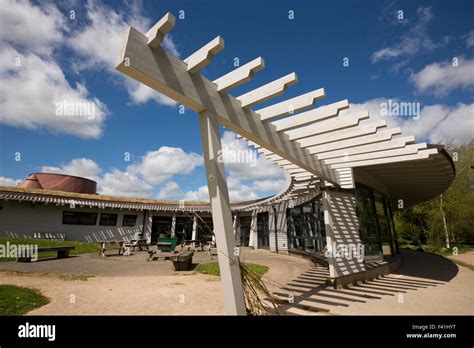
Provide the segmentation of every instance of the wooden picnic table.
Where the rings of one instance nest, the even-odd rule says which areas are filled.
[[[163,259],[170,258],[176,254],[176,252],[174,251],[162,251],[158,249],[156,250],[149,250],[148,252],[149,256],[147,260],[147,261],[151,261],[154,259],[158,260],[160,258],[165,258]]]
[[[132,249],[131,251],[133,252],[137,246],[141,252],[143,247],[144,248],[147,250],[149,249],[149,245],[146,239],[140,239],[138,240],[131,240],[127,243],[125,243],[124,247],[130,248]]]
[[[101,240],[103,241],[98,241],[99,246],[100,250],[99,249],[99,254],[101,257],[105,257],[105,252],[107,249],[107,245],[113,244],[118,245],[118,255],[120,255],[123,253],[126,241],[120,240],[122,241],[112,240]]]
[[[185,240],[182,244],[182,249],[183,251],[186,247],[188,251],[192,249],[195,251],[198,251],[198,247],[202,252],[204,249],[204,245],[201,240]]]

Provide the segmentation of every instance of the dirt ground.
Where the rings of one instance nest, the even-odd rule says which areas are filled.
[[[0,264],[0,268],[4,270],[0,275],[0,284],[11,284],[38,289],[42,294],[50,299],[51,303],[29,312],[28,315],[223,315],[223,292],[219,277],[200,274],[193,271],[185,272],[174,272],[171,262],[162,260],[146,262],[146,253],[142,252],[130,257],[112,256],[102,259],[94,255],[83,255],[67,259],[51,260],[32,263],[22,263],[12,262]],[[304,259],[285,255],[276,255],[263,250],[243,250],[241,260],[269,266],[271,270],[266,274],[283,284],[294,274],[299,274],[310,267],[310,262]],[[199,252],[194,259],[195,262],[211,262],[206,253]]]
[[[101,259],[93,255],[83,255],[65,260],[52,260],[28,264],[12,262],[0,264],[0,284],[12,284],[38,289],[42,294],[50,299],[50,303],[27,314],[32,315],[223,315],[223,294],[220,278],[193,272],[174,272],[169,261],[158,261],[146,262],[143,253],[130,258],[112,257]],[[465,267],[459,266],[439,256],[410,251],[402,251],[402,265],[392,274],[359,285],[337,290],[330,288],[325,281],[329,271],[300,257],[270,253],[265,250],[243,250],[241,257],[243,261],[265,265],[270,268],[263,278],[274,294],[282,300],[281,309],[288,315],[421,315],[447,315],[474,314],[474,272]],[[197,253],[196,262],[206,262],[211,261],[205,253]]]

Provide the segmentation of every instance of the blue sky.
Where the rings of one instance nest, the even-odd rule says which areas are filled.
[[[270,7],[268,1],[152,1],[134,2],[112,1],[74,1],[42,2],[0,0],[0,185],[12,185],[32,172],[49,171],[89,177],[98,181],[100,193],[157,198],[207,200],[207,193],[196,113],[189,110],[180,115],[177,105],[138,85],[113,69],[123,31],[129,24],[144,32],[168,11],[178,16],[176,24],[163,45],[183,59],[219,34],[225,39],[225,48],[202,73],[212,80],[232,70],[235,57],[243,64],[259,56],[264,57],[266,67],[249,82],[230,93],[237,96],[294,71],[300,80],[282,96],[257,106],[256,109],[322,87],[326,89],[326,97],[319,106],[348,98],[352,110],[369,109],[372,118],[380,117],[380,104],[388,99],[421,103],[421,119],[391,118],[389,123],[400,126],[406,135],[415,134],[417,141],[464,143],[473,138],[474,45],[474,1],[272,1]],[[283,172],[261,157],[256,167],[239,164],[228,164],[229,188],[233,201],[271,195],[285,186]],[[95,119],[57,117],[54,105],[59,100],[88,101],[96,106]],[[234,139],[231,133],[223,133],[223,145],[232,148],[245,148],[245,144]],[[349,65],[343,66],[343,59],[348,57]],[[289,19],[289,11],[294,11],[294,19]],[[184,11],[184,19],[179,19],[180,11]]]

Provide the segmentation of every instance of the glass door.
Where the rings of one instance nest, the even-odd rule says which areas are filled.
[[[265,212],[257,214],[257,224],[258,244],[258,248],[269,248],[269,225],[268,227],[269,216],[268,212]]]

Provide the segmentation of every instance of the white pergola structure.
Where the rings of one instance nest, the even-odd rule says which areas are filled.
[[[398,128],[388,129],[385,120],[363,121],[370,117],[367,111],[341,115],[339,111],[350,108],[348,99],[315,108],[315,102],[325,97],[325,89],[319,88],[299,96],[253,111],[254,106],[284,93],[285,89],[297,82],[297,74],[291,73],[235,98],[229,92],[234,88],[251,80],[253,75],[264,68],[264,60],[259,57],[213,81],[199,73],[200,69],[211,63],[212,57],[224,48],[224,40],[218,36],[182,61],[165,50],[161,45],[165,36],[174,27],[175,17],[168,12],[145,35],[131,26],[127,31],[116,69],[198,113],[218,254],[222,283],[224,287],[225,310],[229,314],[246,314],[240,274],[238,255],[235,251],[235,240],[224,165],[217,160],[221,147],[219,125],[224,126],[244,138],[269,159],[284,168],[290,178],[288,188],[273,201],[292,200],[313,195],[316,189],[324,191],[323,199],[328,247],[332,245],[331,241],[344,242],[358,242],[358,224],[355,212],[354,182],[354,168],[423,159],[439,152],[437,148],[428,148],[426,143],[416,144],[413,136],[398,136],[402,131]],[[364,270],[363,264],[354,260],[340,265],[336,259],[329,258],[331,276]]]

